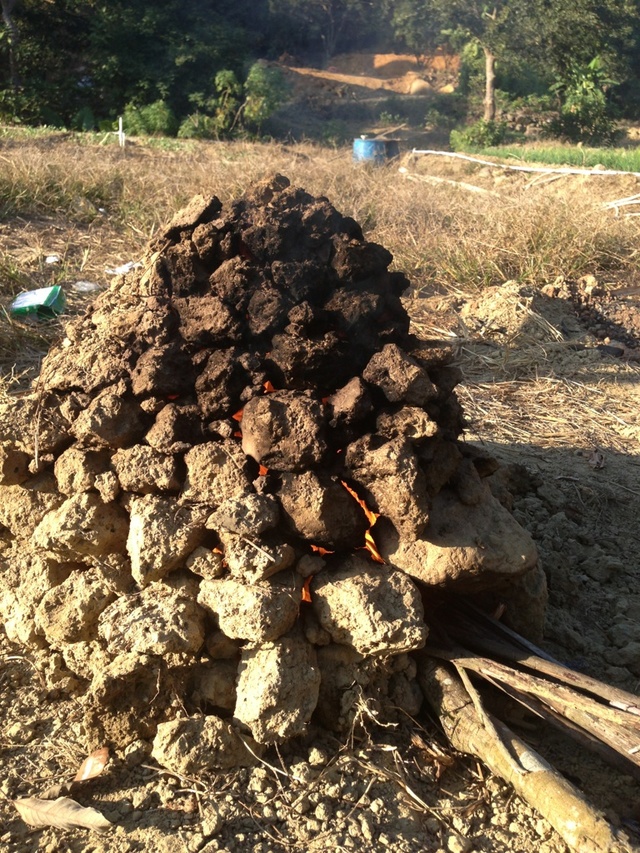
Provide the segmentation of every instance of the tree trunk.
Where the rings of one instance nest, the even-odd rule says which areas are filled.
[[[483,45],[483,49],[485,56],[485,88],[484,111],[484,121],[494,121],[496,114],[495,91],[495,68],[496,58],[489,48]]]
[[[18,0],[0,0],[3,21],[7,30],[8,39],[9,69],[9,79],[11,89],[15,92],[20,88],[20,80],[17,69],[17,61],[18,31],[12,16],[12,12]]]

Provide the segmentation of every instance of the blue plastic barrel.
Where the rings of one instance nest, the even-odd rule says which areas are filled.
[[[371,163],[375,165],[383,165],[393,158],[399,156],[399,149],[398,140],[356,138],[353,142],[353,162]]]

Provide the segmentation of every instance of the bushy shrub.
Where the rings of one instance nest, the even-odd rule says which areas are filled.
[[[205,139],[211,139],[216,137],[216,130],[215,121],[213,117],[200,112],[196,112],[186,117],[181,123],[177,134],[178,138]]]
[[[87,106],[84,106],[76,113],[72,120],[71,125],[72,129],[82,131],[91,131],[95,130],[97,123],[95,116],[91,108]]]
[[[608,77],[603,61],[598,56],[586,66],[574,64],[562,80],[558,80],[551,88],[561,99],[560,115],[549,125],[552,134],[566,138],[573,142],[582,142],[590,144],[606,144],[614,141],[616,134],[615,122],[605,91],[616,82]]]
[[[238,114],[242,101],[242,86],[233,71],[225,69],[216,74],[214,81],[214,88],[215,94],[213,98],[203,102],[203,107],[211,110],[213,136],[220,138],[227,135],[233,130],[238,118]]]
[[[460,151],[490,147],[502,144],[509,139],[509,131],[506,122],[487,121],[483,119],[461,130],[452,130],[450,136],[450,143],[454,151]]]
[[[257,62],[251,66],[244,85],[245,98],[243,108],[243,121],[259,129],[262,124],[286,100],[289,90],[282,72],[277,68],[268,66],[262,62]]]
[[[164,100],[158,100],[151,104],[140,106],[131,103],[126,105],[123,114],[123,128],[127,134],[135,136],[175,136],[178,128],[178,123],[174,114]]]
[[[465,98],[457,93],[452,93],[448,94],[439,94],[435,96],[424,116],[424,126],[428,129],[432,129],[449,130],[457,124],[463,121],[466,113],[466,102]]]

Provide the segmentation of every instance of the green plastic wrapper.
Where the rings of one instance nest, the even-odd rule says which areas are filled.
[[[66,303],[65,295],[60,285],[56,285],[19,294],[8,307],[10,315],[17,318],[35,316],[42,319],[52,318],[60,314],[64,311]]]

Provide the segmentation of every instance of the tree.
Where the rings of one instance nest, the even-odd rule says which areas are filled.
[[[639,0],[512,0],[401,0],[397,5],[391,0],[385,1],[397,9],[392,18],[396,34],[412,47],[419,38],[430,39],[433,32],[456,49],[469,42],[476,42],[483,51],[485,63],[484,119],[488,121],[495,119],[496,61],[517,57],[525,60],[545,73],[549,80],[572,73],[577,63],[585,67],[599,55],[611,69],[627,67],[632,46],[633,23],[639,20]]]
[[[315,43],[320,45],[320,51],[325,62],[333,56],[340,44],[355,44],[364,31],[370,31],[372,24],[372,12],[376,12],[381,5],[373,0],[270,0],[270,8],[273,14],[296,22]]]
[[[92,61],[91,70],[95,93],[103,111],[112,113],[121,109],[124,103],[150,104],[160,99],[166,100],[177,115],[184,115],[188,109],[190,94],[209,90],[217,71],[226,68],[241,73],[248,51],[248,39],[244,29],[233,24],[220,8],[222,4],[216,0],[167,0],[159,5],[143,0],[110,0],[99,4],[90,39]]]
[[[531,15],[536,24],[530,30],[529,49],[530,61],[535,62],[553,82],[551,90],[559,96],[560,112],[557,126],[560,133],[573,139],[593,143],[610,142],[615,132],[612,95],[619,83],[632,77],[637,54],[640,14],[639,0],[572,0],[571,4],[562,0],[531,0]]]
[[[423,56],[431,48],[438,47],[443,38],[438,25],[431,14],[425,14],[424,3],[413,0],[384,0],[384,8],[389,17],[390,24],[395,37],[418,57]]]
[[[550,73],[556,76],[571,75],[575,66],[587,66],[596,56],[600,56],[616,77],[628,72],[629,57],[637,52],[637,35],[634,39],[634,27],[638,26],[640,11],[638,0],[534,0],[530,1],[530,15],[535,24],[529,29],[529,55],[543,64]]]
[[[23,120],[60,124],[80,108],[85,97],[81,83],[86,76],[87,39],[91,22],[94,0],[20,0],[16,2],[2,0],[6,37],[10,38],[9,73],[0,76],[0,111]],[[8,12],[9,26],[6,19],[4,12]]]
[[[142,108],[162,100],[178,115],[186,114],[191,93],[211,89],[217,71],[227,67],[242,75],[249,55],[249,45],[260,40],[248,27],[250,0],[236,0],[232,11],[220,0],[165,0],[161,3],[135,0],[0,0],[3,18],[0,22],[0,114],[25,121],[72,125],[81,114],[83,126],[90,126],[100,119],[114,119],[128,103]],[[267,12],[267,0],[255,0],[254,6],[262,8],[262,22]]]
[[[527,0],[497,0],[489,4],[482,0],[402,0],[392,19],[396,34],[415,50],[419,36],[432,41],[434,37],[448,43],[455,49],[460,49],[465,43],[474,42],[480,46],[484,54],[485,78],[484,121],[494,121],[496,112],[495,92],[496,72],[496,60],[511,51],[516,51],[528,32]]]
[[[6,40],[8,48],[9,68],[9,84],[11,89],[15,92],[19,86],[20,80],[17,68],[16,54],[19,36],[17,27],[13,19],[12,14],[18,0],[0,0],[0,5],[2,12],[2,18],[5,28],[5,32],[1,34]]]

